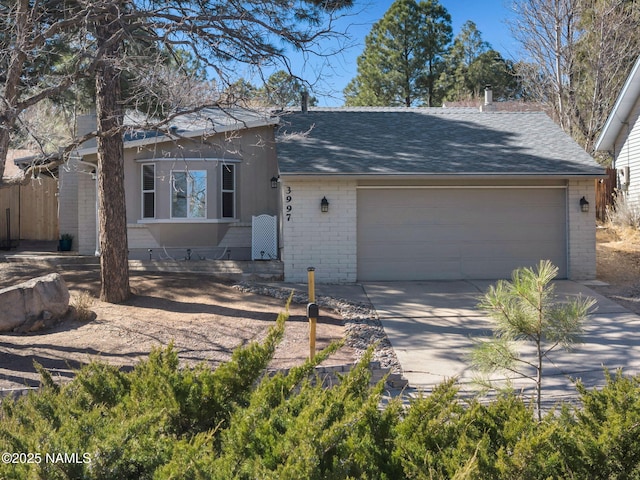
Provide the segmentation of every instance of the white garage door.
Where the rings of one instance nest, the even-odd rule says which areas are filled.
[[[542,259],[550,259],[560,270],[558,278],[566,278],[566,193],[564,188],[422,188],[394,189],[361,187],[358,191],[358,216],[357,243],[358,279],[362,281],[381,280],[482,279],[509,278],[513,269],[522,266],[534,266]]]

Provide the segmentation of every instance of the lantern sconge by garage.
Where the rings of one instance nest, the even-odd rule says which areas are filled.
[[[582,212],[589,212],[589,203],[586,199],[584,195],[580,200],[580,207]]]
[[[327,213],[329,209],[329,203],[326,197],[327,196],[324,196],[320,204],[322,213]]]

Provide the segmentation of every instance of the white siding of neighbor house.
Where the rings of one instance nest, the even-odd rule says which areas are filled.
[[[355,282],[357,265],[356,250],[356,182],[348,180],[326,180],[308,181],[283,179],[281,185],[283,208],[283,247],[282,256],[285,267],[285,280],[291,282],[307,282],[307,267],[315,267],[315,281],[322,283],[342,283]],[[320,209],[321,198],[326,197],[329,202],[329,211],[323,214]],[[287,205],[291,206],[291,211],[287,213]],[[286,213],[292,214],[289,221]],[[291,200],[287,201],[289,195]]]
[[[572,280],[590,280],[596,278],[596,242],[595,231],[596,227],[595,208],[595,183],[593,179],[570,179],[568,187],[567,209],[568,229],[568,278]],[[584,196],[589,203],[589,213],[581,212],[580,199]]]
[[[618,169],[625,167],[629,167],[630,173],[630,180],[627,187],[623,187],[619,182],[618,187],[622,189],[625,193],[629,202],[633,205],[640,207],[640,101],[640,97],[626,122],[622,127],[621,132],[614,146],[615,150],[615,162],[614,166]]]

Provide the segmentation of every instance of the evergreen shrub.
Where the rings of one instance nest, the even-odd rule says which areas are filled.
[[[405,403],[399,398],[382,402],[385,381],[370,385],[371,351],[331,389],[322,386],[322,378],[314,378],[314,367],[339,346],[333,345],[316,357],[315,363],[308,362],[285,373],[267,374],[266,369],[284,330],[284,313],[263,341],[236,349],[231,360],[214,370],[202,365],[195,368],[180,368],[174,346],[155,350],[130,373],[97,361],[82,368],[71,382],[59,386],[41,366],[42,388],[21,398],[3,398],[0,414],[0,451],[5,452],[0,468],[1,479],[92,479],[346,479],[450,479],[640,478],[640,389],[638,378],[605,372],[606,386],[589,391],[578,383],[579,403],[561,405],[538,421],[532,406],[513,393],[502,394],[490,403],[460,396],[454,379],[444,382],[431,393]]]

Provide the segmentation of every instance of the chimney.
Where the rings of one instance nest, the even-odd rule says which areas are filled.
[[[301,109],[302,113],[306,114],[308,111],[309,93],[305,90],[304,89],[301,93]]]
[[[493,103],[493,96],[492,92],[491,85],[487,85],[484,90],[485,96],[484,103],[481,107],[480,110],[484,112],[495,111],[495,106]]]
[[[92,110],[87,113],[83,114],[76,115],[76,124],[75,128],[76,132],[75,134],[76,138],[82,137],[86,134],[96,131],[97,127],[97,119],[95,110]],[[95,147],[97,144],[96,138],[93,138],[80,145],[80,148],[88,148]]]

